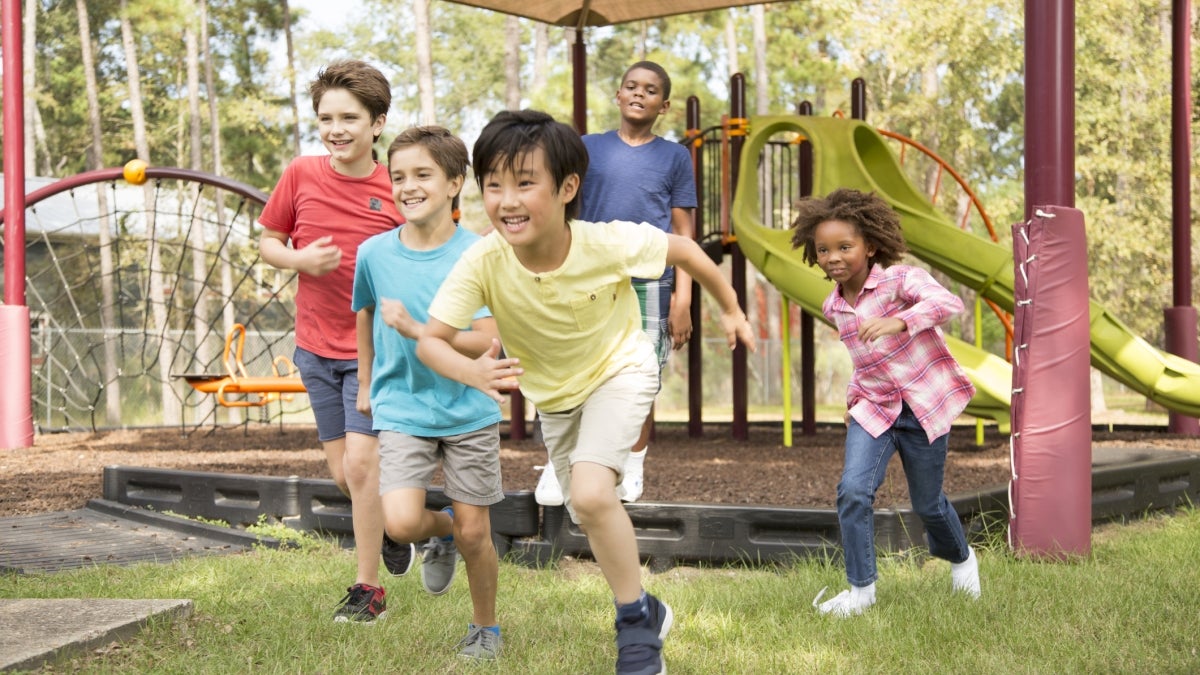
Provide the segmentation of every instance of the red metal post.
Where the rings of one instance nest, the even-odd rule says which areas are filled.
[[[701,325],[701,309],[699,285],[693,280],[690,314],[694,329],[688,345],[688,438],[700,438],[703,434],[702,410],[703,404],[703,381],[702,377],[703,345]],[[694,222],[694,234],[698,237],[704,232],[706,188],[704,181],[703,148],[701,134],[701,111],[698,96],[688,96],[686,111],[687,134],[697,136],[689,145],[696,185],[697,203]]]
[[[813,316],[801,307],[800,314],[801,367],[801,392],[802,434],[809,436],[816,434],[815,367],[815,324]],[[799,196],[804,197],[811,196],[813,189],[813,150],[811,142],[805,141],[799,144]],[[811,116],[813,112],[813,104],[807,100],[797,105],[797,113],[802,116]],[[784,317],[784,321],[790,321],[790,317]]]
[[[731,200],[722,207],[730,211],[736,194],[741,154],[744,140],[746,114],[745,95],[745,78],[740,72],[731,77],[730,130],[731,160],[729,170]],[[738,440],[748,440],[748,350],[740,344],[732,353],[732,436]],[[739,304],[744,310],[747,306],[746,259],[740,247],[734,246],[731,253],[732,284],[736,292]]]
[[[30,314],[25,302],[25,199],[23,87],[22,20],[19,0],[3,0],[0,17],[3,46],[3,126],[5,139],[3,157],[5,210],[4,233],[4,303],[0,308],[0,363],[4,364],[3,385],[0,389],[0,448],[32,447],[33,443],[30,344]]]
[[[1172,242],[1173,306],[1164,309],[1164,326],[1167,351],[1194,362],[1198,359],[1197,324],[1197,310],[1192,304],[1191,247],[1191,131],[1190,34],[1191,0],[1173,0],[1172,31],[1172,106],[1171,110],[1172,148]],[[1200,419],[1170,412],[1168,430],[1173,433],[1200,435]]]

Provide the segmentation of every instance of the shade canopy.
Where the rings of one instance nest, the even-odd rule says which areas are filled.
[[[569,27],[595,27],[682,14],[701,12],[739,6],[761,4],[761,0],[450,0],[456,3],[492,10],[554,25]]]

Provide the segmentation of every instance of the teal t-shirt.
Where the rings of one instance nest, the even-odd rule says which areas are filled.
[[[405,337],[383,322],[379,306],[384,298],[399,300],[414,319],[422,323],[428,322],[428,307],[441,284],[464,250],[481,238],[460,226],[446,243],[431,251],[410,250],[400,240],[399,229],[373,236],[361,244],[358,250],[351,308],[355,311],[374,306],[373,339],[375,355],[373,362],[370,395],[374,429],[427,437],[442,437],[473,431],[501,421],[501,414],[497,403],[478,390],[438,375],[423,364],[416,356],[416,341]],[[475,315],[475,319],[492,316],[486,307]]]

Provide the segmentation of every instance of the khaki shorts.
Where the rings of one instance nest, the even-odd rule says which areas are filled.
[[[488,506],[499,502],[504,498],[499,457],[499,424],[493,424],[475,431],[444,437],[418,437],[392,431],[380,431],[380,493],[385,494],[394,490],[409,488],[427,489],[441,459],[445,481],[445,495],[452,500],[469,505]]]
[[[616,473],[613,490],[621,481],[626,460],[632,447],[637,440],[659,387],[659,368],[655,352],[647,346],[642,364],[622,370],[601,385],[576,409],[553,413],[539,411],[543,439],[561,486],[565,504],[573,521],[578,523],[571,503],[570,490],[570,467],[578,462],[585,461],[608,467]]]

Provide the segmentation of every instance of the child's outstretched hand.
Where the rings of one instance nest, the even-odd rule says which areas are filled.
[[[503,402],[504,398],[502,392],[518,389],[518,376],[523,375],[523,369],[519,367],[519,360],[515,358],[498,358],[501,348],[499,340],[493,339],[490,347],[485,353],[473,361],[473,365],[469,374],[470,381],[463,382],[474,387],[485,393],[498,402]]]
[[[872,342],[884,336],[898,334],[905,331],[907,327],[906,323],[901,319],[893,317],[874,317],[864,320],[859,324],[858,335],[859,339],[867,343]]]
[[[722,312],[719,319],[721,327],[727,338],[730,350],[735,349],[739,340],[752,352],[756,352],[757,347],[752,328],[745,314],[738,308],[735,312]]]

